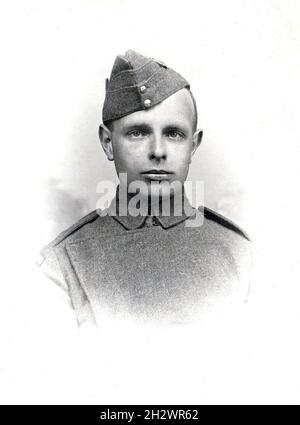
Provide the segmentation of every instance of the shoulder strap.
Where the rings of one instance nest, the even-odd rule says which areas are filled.
[[[82,227],[86,224],[93,221],[97,218],[98,218],[102,210],[98,209],[91,212],[82,218],[67,229],[59,234],[46,248],[56,246],[65,239],[73,233]]]
[[[251,241],[250,237],[249,237],[245,231],[234,223],[234,222],[220,214],[214,211],[209,208],[203,206],[198,208],[204,213],[204,217],[210,220],[214,221],[227,228],[237,233],[242,236],[249,241]]]

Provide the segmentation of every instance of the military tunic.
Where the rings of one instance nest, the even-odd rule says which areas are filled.
[[[245,233],[229,220],[207,208],[200,207],[197,212],[203,216],[202,226],[190,227],[186,225],[188,219],[192,220],[196,210],[192,209],[192,213],[173,216],[113,216],[96,210],[87,215],[61,234],[41,251],[43,258],[41,266],[47,275],[68,294],[79,325],[91,321],[101,326],[108,317],[121,319],[125,317],[149,321],[185,323],[196,317],[203,309],[216,308],[224,303],[235,301],[241,302],[245,300],[249,284],[248,268],[251,255],[249,239]]]

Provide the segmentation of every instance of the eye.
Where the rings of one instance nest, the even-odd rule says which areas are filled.
[[[179,140],[183,138],[184,138],[185,135],[180,131],[176,129],[171,129],[166,132],[167,137],[171,138],[169,139]]]
[[[126,134],[130,137],[133,138],[140,138],[145,136],[146,134],[146,132],[144,130],[140,129],[135,129],[130,131]]]

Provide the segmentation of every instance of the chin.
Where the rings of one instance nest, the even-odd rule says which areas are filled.
[[[163,182],[152,182],[151,185],[149,183],[148,190],[148,197],[150,197],[155,200],[160,199],[160,200],[166,198],[170,199],[171,198],[176,194],[181,191],[182,186],[178,187],[175,190],[172,186],[171,188],[169,182],[165,181],[161,181]]]

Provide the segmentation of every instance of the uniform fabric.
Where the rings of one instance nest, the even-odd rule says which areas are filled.
[[[95,211],[60,235],[41,252],[45,260],[42,266],[49,276],[68,293],[79,324],[92,321],[101,326],[107,317],[120,318],[125,316],[140,320],[183,323],[194,319],[202,309],[215,308],[228,300],[242,302],[246,297],[249,282],[245,269],[249,263],[249,242],[244,233],[228,220],[208,210],[207,215],[204,208],[197,210],[203,217],[203,225],[196,227],[186,227],[187,218],[192,220],[196,210],[191,208],[190,212],[177,217],[173,216],[167,217],[143,217],[113,216],[109,215],[109,209],[105,212]]]

